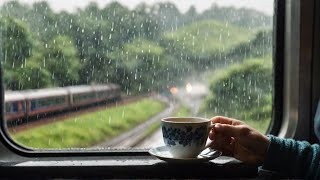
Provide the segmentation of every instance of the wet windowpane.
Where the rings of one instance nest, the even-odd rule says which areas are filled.
[[[62,1],[10,1],[2,0],[0,4],[0,57],[4,69],[5,103],[5,119],[3,123],[6,127],[9,136],[20,145],[35,149],[96,148],[147,148],[163,145],[160,123],[161,118],[171,116],[194,116],[208,118],[219,115],[240,119],[265,133],[271,121],[273,80],[272,57],[272,38],[273,0],[257,1],[251,0],[227,1],[187,1],[169,0],[164,2],[160,0],[152,1],[135,0],[131,1]]]

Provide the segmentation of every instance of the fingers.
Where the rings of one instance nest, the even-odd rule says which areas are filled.
[[[210,140],[214,140],[215,134],[214,135],[214,130],[212,128],[209,134],[209,138]]]
[[[213,133],[210,135],[211,137],[216,135],[219,134],[229,137],[236,137],[245,136],[249,134],[250,132],[250,130],[248,126],[244,125],[235,126],[227,124],[216,124],[214,128]]]
[[[232,156],[244,162],[256,164],[261,164],[264,160],[266,150],[270,144],[270,140],[264,135],[242,122],[238,120],[220,116],[218,116],[211,119],[211,122],[215,124],[215,125],[211,130],[208,137],[212,140],[211,147],[218,150],[222,151],[224,155]]]
[[[230,145],[231,141],[231,138],[229,137],[218,135],[216,135],[214,141],[213,139],[213,143],[212,144],[216,146],[214,147],[218,147],[220,148]]]
[[[211,119],[212,123],[217,123],[224,124],[235,125],[244,124],[244,123],[238,120],[222,116],[217,116],[215,117],[214,117]]]
[[[209,134],[209,138],[212,140],[215,139],[215,136],[220,135],[222,135],[228,137],[234,137],[245,136],[249,134],[250,132],[250,128],[246,125],[233,125],[225,124],[215,123],[215,125],[211,130]]]
[[[217,137],[214,141],[211,142],[210,147],[217,150],[221,151],[223,155],[229,156],[233,156],[234,153],[233,152],[234,148],[233,147],[234,144],[230,141],[232,140],[231,138],[227,138],[223,137],[219,136],[221,137]]]

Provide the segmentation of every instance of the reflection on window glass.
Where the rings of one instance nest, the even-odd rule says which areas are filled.
[[[196,116],[209,118],[218,114],[243,120],[262,132],[266,131],[271,120],[273,79],[272,72],[272,35],[273,1],[256,2],[252,0],[235,1],[231,5],[229,1],[193,1],[183,2],[176,0],[144,2],[143,0],[123,1],[63,1],[5,1],[0,1],[1,60],[4,68],[5,96],[5,124],[12,139],[23,146],[31,148],[56,149],[73,148],[146,148],[163,144],[160,126],[160,119],[169,116]]]

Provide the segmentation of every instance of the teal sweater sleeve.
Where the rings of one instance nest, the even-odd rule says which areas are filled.
[[[320,168],[319,164],[320,156],[320,147],[317,143],[312,145],[305,141],[296,141],[292,139],[287,139],[279,138],[271,135],[269,136],[271,143],[267,151],[266,157],[262,169],[276,172],[280,174],[285,177],[294,178],[316,179],[320,179]]]

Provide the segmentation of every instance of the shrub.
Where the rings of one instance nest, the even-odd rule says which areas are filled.
[[[239,64],[234,65],[222,70],[215,72],[211,80],[210,87],[210,94],[206,99],[201,111],[211,116],[218,115],[222,115],[236,118],[244,120],[264,120],[271,117],[272,77],[271,61],[265,59],[268,58],[263,58],[259,59],[251,59]]]

